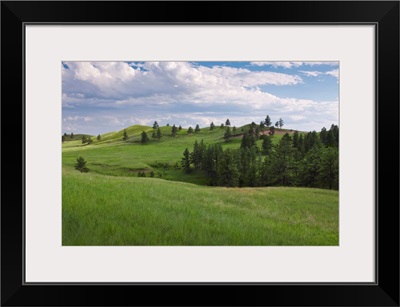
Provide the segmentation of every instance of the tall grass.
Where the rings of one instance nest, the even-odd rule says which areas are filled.
[[[263,246],[286,245],[338,245],[338,191],[300,188],[233,188],[209,187],[152,178],[135,178],[108,176],[91,173],[82,173],[63,167],[62,220],[63,245],[258,245]]]

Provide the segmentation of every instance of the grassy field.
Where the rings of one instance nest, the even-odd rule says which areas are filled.
[[[63,142],[62,197],[62,231],[63,245],[328,245],[338,245],[338,191],[316,189],[268,187],[260,188],[228,188],[204,186],[206,180],[201,174],[189,175],[176,168],[175,164],[179,162],[186,147],[192,150],[194,141],[203,139],[206,144],[221,142],[224,148],[239,148],[240,138],[234,139],[228,144],[223,142],[224,129],[217,127],[212,132],[207,128],[201,130],[198,134],[188,135],[186,129],[179,131],[176,137],[167,136],[170,132],[171,127],[162,127],[164,136],[159,142],[151,140],[147,145],[140,144],[140,134],[144,129],[151,139],[152,128],[143,126],[133,126],[126,129],[129,136],[129,141],[122,141],[123,131],[104,134],[99,143],[93,135],[94,142],[89,145],[82,145],[80,140]],[[81,173],[73,169],[78,156],[83,156],[88,162],[89,173]],[[141,170],[148,172],[154,171],[156,178],[137,178],[137,172]],[[278,133],[273,138],[273,142],[278,142],[282,135]]]

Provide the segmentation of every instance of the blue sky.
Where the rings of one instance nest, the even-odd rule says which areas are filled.
[[[338,124],[339,96],[339,62],[333,62],[213,62],[62,62],[62,133],[85,133],[95,135],[119,130],[135,124],[152,125],[155,120],[161,125],[172,124],[188,127],[198,124],[203,128],[213,123],[219,125],[229,118],[232,126],[239,126],[253,122],[260,123],[268,114],[274,122],[281,118],[285,121],[285,128],[307,131],[319,130],[323,127],[329,128],[331,124]]]

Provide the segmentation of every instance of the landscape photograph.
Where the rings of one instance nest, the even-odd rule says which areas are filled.
[[[62,83],[62,122],[61,126],[62,166],[62,246],[339,246],[339,61],[270,61],[205,62],[201,61],[63,61],[61,65]]]

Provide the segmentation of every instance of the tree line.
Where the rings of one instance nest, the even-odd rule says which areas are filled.
[[[339,145],[339,127],[333,124],[329,130],[322,128],[320,132],[300,133],[296,131],[290,136],[287,132],[276,145],[272,143],[273,134],[257,136],[256,129],[260,126],[252,125],[243,135],[239,149],[223,149],[220,143],[207,145],[202,141],[195,141],[192,151],[186,148],[181,159],[181,167],[185,173],[202,172],[207,176],[210,185],[218,186],[235,187],[282,186],[314,187],[318,188],[338,189],[339,161],[338,149]],[[263,139],[261,149],[257,145],[257,139]]]

